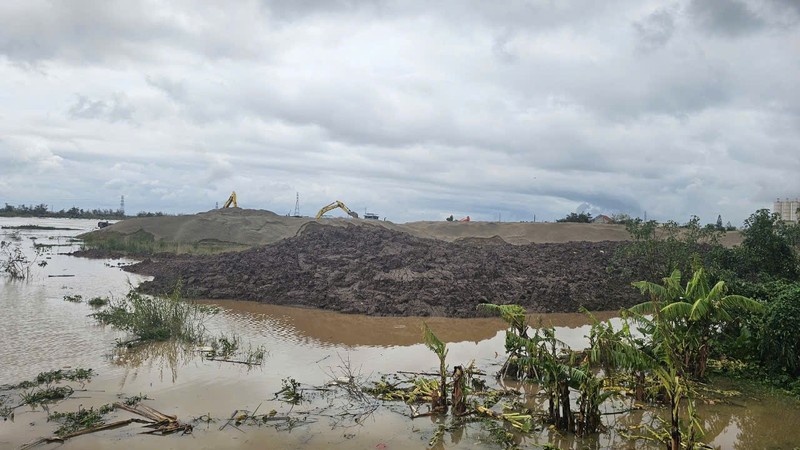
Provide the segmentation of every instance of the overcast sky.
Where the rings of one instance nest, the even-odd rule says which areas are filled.
[[[601,1],[333,1],[63,1],[0,1],[0,204],[45,203],[54,208],[117,208],[124,194],[127,212],[154,211],[189,213],[210,210],[236,190],[241,207],[293,213],[297,191],[302,215],[310,215],[337,198],[362,214],[367,209],[393,221],[440,220],[451,214],[484,220],[552,220],[580,210],[686,221],[692,213],[711,223],[720,216],[738,226],[754,210],[771,206],[776,197],[800,197],[800,2],[795,0]]]

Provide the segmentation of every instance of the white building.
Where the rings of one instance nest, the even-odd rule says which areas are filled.
[[[798,222],[798,209],[800,209],[800,199],[777,199],[774,204],[772,211],[780,215],[781,219],[785,221]]]

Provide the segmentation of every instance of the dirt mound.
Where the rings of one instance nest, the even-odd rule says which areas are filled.
[[[436,239],[451,242],[473,238],[501,240],[514,245],[525,245],[531,243],[549,243],[619,241],[629,240],[630,236],[623,225],[572,223],[490,222],[467,222],[427,221],[396,224],[387,221],[367,220],[298,218],[278,215],[270,211],[234,208],[224,208],[192,215],[131,218],[84,235],[93,240],[109,239],[121,236],[146,235],[156,241],[179,244],[215,243],[222,247],[227,244],[236,249],[274,243],[300,234],[314,223],[332,226],[348,226],[353,225],[381,228],[408,233],[415,237]],[[742,241],[739,232],[732,232],[723,237],[722,244],[728,246],[737,245]]]
[[[405,230],[420,237],[427,237],[449,241],[454,241],[466,238],[499,238],[511,244],[520,245],[532,243],[561,243],[577,241],[595,242],[606,241],[619,241],[630,240],[630,236],[623,225],[574,223],[492,222],[413,222],[402,225]]]
[[[296,235],[303,225],[311,219],[305,219],[281,216],[269,211],[234,208],[225,208],[191,215],[179,216],[142,217],[127,219],[90,233],[93,239],[101,239],[105,236],[120,235],[132,235],[143,232],[153,236],[156,241],[162,240],[174,243],[194,243],[208,241],[247,245],[256,245],[267,244]]]
[[[639,294],[618,274],[622,272],[612,268],[612,256],[620,243],[611,241],[550,244],[508,245],[491,238],[490,245],[425,239],[381,227],[333,226],[310,225],[299,235],[273,244],[239,252],[210,256],[172,256],[158,261],[148,260],[127,269],[156,277],[153,281],[142,284],[141,290],[151,293],[169,292],[180,278],[184,283],[184,294],[191,297],[254,300],[275,304],[304,306],[360,314],[471,317],[477,314],[475,306],[481,302],[518,303],[535,312],[574,312],[582,305],[591,310],[609,310],[640,302]]]

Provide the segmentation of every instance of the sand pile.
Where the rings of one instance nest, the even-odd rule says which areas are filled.
[[[425,221],[396,224],[386,221],[368,220],[299,218],[278,215],[270,211],[234,208],[226,208],[191,215],[132,218],[90,233],[94,239],[145,232],[155,239],[171,243],[188,244],[210,242],[243,246],[252,246],[270,244],[302,234],[309,223],[337,226],[355,225],[380,228],[407,233],[420,238],[428,238],[452,242],[460,240],[498,239],[511,244],[583,242],[622,241],[629,240],[630,236],[622,225],[566,223],[494,222],[469,222]],[[742,240],[738,232],[732,232],[723,237],[723,245],[738,245]]]

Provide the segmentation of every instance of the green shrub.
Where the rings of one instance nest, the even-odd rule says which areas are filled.
[[[155,297],[147,296],[131,290],[124,299],[112,303],[108,308],[93,315],[98,321],[132,333],[136,337],[135,341],[158,341],[175,340],[193,343],[202,342],[205,331],[204,322],[208,315],[212,313],[212,309],[194,302],[182,300],[180,296],[180,286],[177,286],[173,294],[169,296]]]
[[[796,376],[800,375],[800,285],[795,284],[787,288],[775,299],[767,305],[767,310],[761,331],[761,356],[766,365],[773,370],[785,370]]]
[[[100,307],[106,306],[109,302],[110,301],[106,298],[100,297],[94,297],[87,302],[89,306],[97,308]]]

